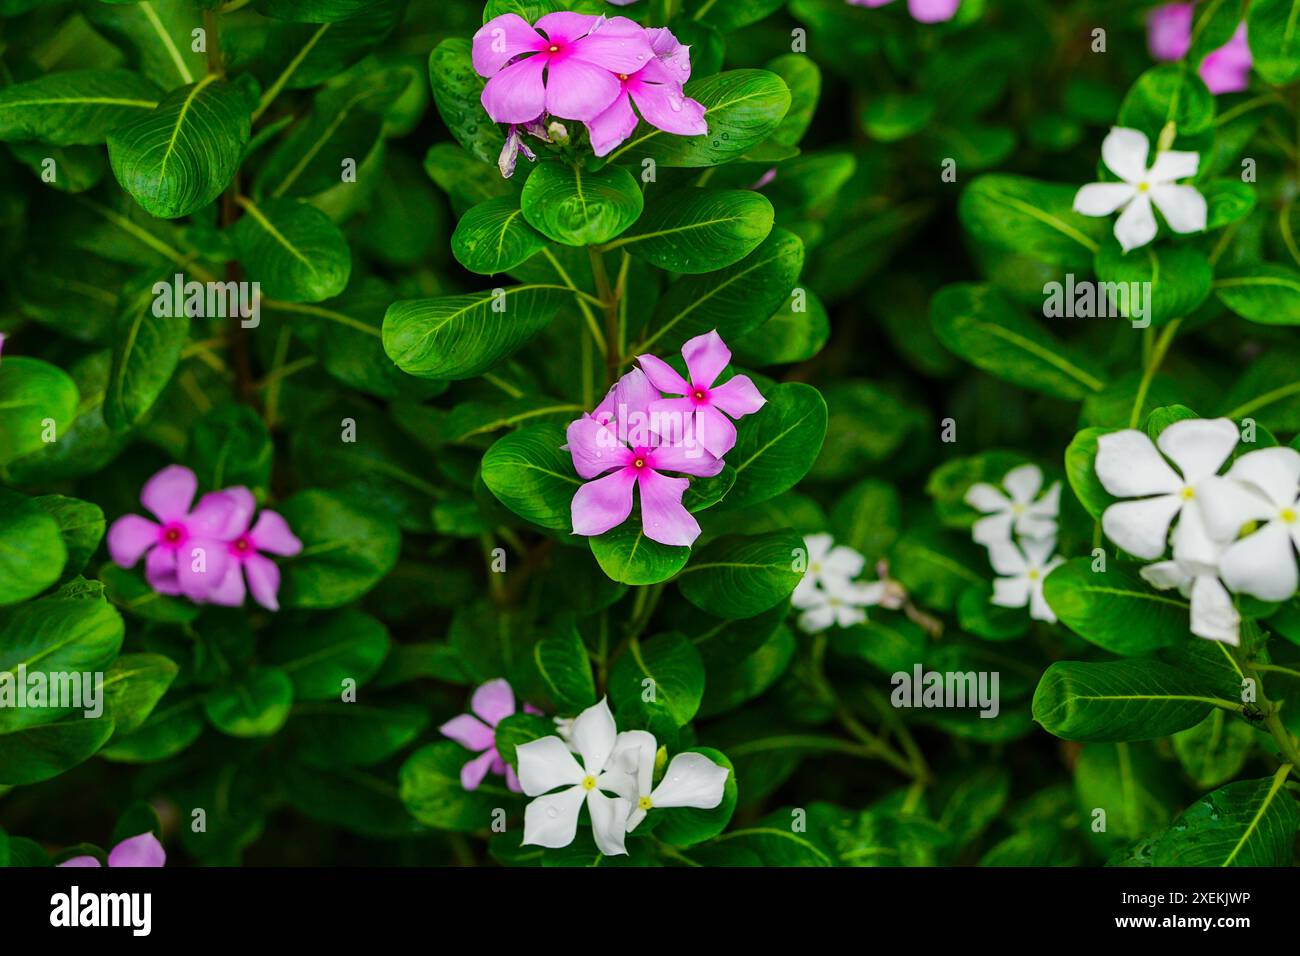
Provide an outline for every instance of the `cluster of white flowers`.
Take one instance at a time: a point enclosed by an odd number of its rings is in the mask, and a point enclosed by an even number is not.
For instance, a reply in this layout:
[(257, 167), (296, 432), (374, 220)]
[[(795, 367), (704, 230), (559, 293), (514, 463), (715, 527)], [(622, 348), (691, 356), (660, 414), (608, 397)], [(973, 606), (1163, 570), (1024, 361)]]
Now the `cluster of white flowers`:
[(1146, 245), (1156, 237), (1159, 228), (1152, 208), (1158, 209), (1174, 233), (1184, 234), (1204, 231), (1207, 224), (1207, 203), (1203, 195), (1190, 185), (1177, 184), (1176, 180), (1194, 177), (1199, 169), (1199, 152), (1158, 150), (1153, 165), (1147, 165), (1150, 148), (1149, 138), (1139, 130), (1114, 127), (1101, 145), (1104, 164), (1122, 181), (1086, 184), (1077, 192), (1073, 206), (1075, 211), (1088, 216), (1103, 217), (1122, 210), (1114, 225), (1114, 234), (1124, 252)]
[(895, 609), (903, 605), (906, 596), (899, 583), (889, 580), (884, 565), (877, 569), (880, 579), (873, 582), (860, 582), (855, 580), (862, 572), (866, 563), (865, 556), (845, 545), (834, 546), (831, 534), (820, 533), (806, 536), (804, 540), (807, 554), (807, 566), (803, 577), (792, 595), (792, 605), (803, 612), (798, 621), (800, 628), (809, 633), (820, 632), (834, 625), (846, 627), (865, 622), (867, 618), (865, 607), (882, 606)]
[(1172, 559), (1149, 564), (1140, 571), (1144, 579), (1159, 589), (1177, 588), (1191, 603), (1191, 633), (1236, 645), (1239, 641), (1240, 616), (1229, 591), (1268, 601), (1284, 601), (1295, 595), (1298, 575), (1295, 548), (1300, 546), (1300, 452), (1288, 447), (1273, 447), (1245, 453), (1221, 476), (1219, 471), (1236, 448), (1240, 437), (1237, 425), (1228, 419), (1191, 419), (1168, 425), (1154, 444), (1144, 432), (1130, 429), (1100, 436), (1095, 465), (1097, 477), (1111, 496), (1128, 499), (1112, 505), (1102, 514), (1102, 529), (1115, 544), (1135, 557), (1151, 561), (1163, 557), (1172, 539)]
[(625, 837), (641, 823), (651, 809), (682, 807), (713, 809), (721, 803), (728, 770), (699, 753), (681, 752), (669, 763), (658, 786), (652, 786), (658, 741), (647, 731), (620, 732), (604, 698), (572, 720), (567, 740), (551, 735), (517, 747), (518, 778), (525, 794), (534, 798), (526, 807), (523, 843), (550, 848), (567, 847), (575, 838), (580, 810), (587, 804), (596, 845), (604, 855), (626, 854)]
[(969, 488), (964, 497), (965, 502), (986, 516), (975, 522), (972, 531), (974, 540), (988, 549), (990, 563), (999, 576), (994, 582), (993, 604), (1008, 607), (1028, 607), (1032, 618), (1054, 623), (1057, 618), (1043, 595), (1044, 578), (1065, 559), (1054, 555), (1061, 486), (1059, 481), (1053, 483), (1042, 495), (1043, 473), (1036, 465), (1028, 464), (1010, 470), (1001, 481), (1007, 493), (988, 483), (976, 483)]

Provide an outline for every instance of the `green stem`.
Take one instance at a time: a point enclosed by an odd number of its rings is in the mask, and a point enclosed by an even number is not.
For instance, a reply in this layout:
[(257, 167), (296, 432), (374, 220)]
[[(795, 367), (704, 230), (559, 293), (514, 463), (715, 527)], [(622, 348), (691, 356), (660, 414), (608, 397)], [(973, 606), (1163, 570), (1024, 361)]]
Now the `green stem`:
[(616, 379), (618, 370), (621, 364), (621, 344), (619, 332), (619, 297), (611, 286), (602, 253), (599, 247), (587, 246), (592, 273), (598, 296), (602, 303), (605, 314), (605, 332), (607, 379), (611, 385)]
[(251, 121), (255, 123), (273, 102), (316, 44), (332, 24), (324, 22), (313, 34), (262, 96), (257, 107), (251, 117)]
[(1141, 417), (1141, 413), (1152, 381), (1174, 339), (1183, 319), (1175, 319), (1166, 326), (1152, 348), (1137, 391), (1130, 417), (1129, 428), (1136, 428)]

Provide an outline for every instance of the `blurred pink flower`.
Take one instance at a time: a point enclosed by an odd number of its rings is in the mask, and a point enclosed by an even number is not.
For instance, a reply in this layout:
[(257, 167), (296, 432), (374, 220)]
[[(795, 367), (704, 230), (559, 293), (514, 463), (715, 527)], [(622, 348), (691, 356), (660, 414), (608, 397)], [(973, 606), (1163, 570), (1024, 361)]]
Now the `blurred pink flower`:
[[(955, 16), (961, 0), (908, 0), (908, 8), (913, 18), (920, 22), (931, 23), (946, 21)], [(851, 5), (864, 6), (873, 8), (883, 6), (893, 2), (893, 0), (847, 0)]]
[[(479, 755), (462, 766), (461, 773), (462, 786), (467, 790), (476, 790), (489, 771), (505, 777), (508, 788), (515, 793), (522, 792), (516, 773), (500, 756), (495, 744), (495, 729), (500, 721), (516, 712), (516, 703), (511, 685), (504, 679), (496, 679), (483, 684), (475, 690), (469, 707), (472, 713), (461, 714), (439, 727), (441, 733)], [(538, 715), (542, 712), (525, 703), (523, 712)]]
[[(1200, 64), (1199, 74), (1211, 92), (1217, 94), (1240, 92), (1248, 87), (1252, 59), (1247, 40), (1247, 27), (1243, 20), (1226, 44), (1207, 55)], [(1154, 59), (1162, 61), (1176, 61), (1186, 56), (1190, 48), (1194, 9), (1193, 3), (1170, 3), (1153, 9), (1148, 16), (1147, 25), (1149, 51)]]
[(253, 526), (249, 527), (255, 507), (254, 497), (247, 488), (240, 486), (225, 490), (236, 501), (237, 515), (234, 524), (237, 530), (226, 546), (230, 560), (224, 578), (205, 598), (210, 603), (227, 606), (241, 606), (248, 590), (258, 604), (271, 611), (279, 611), (278, 598), (280, 575), (279, 567), (262, 553), (291, 556), (301, 553), (302, 543), (292, 532), (284, 518), (276, 512), (264, 509)]
[[(164, 848), (152, 832), (148, 832), (121, 841), (108, 853), (108, 867), (113, 868), (149, 867), (156, 868), (164, 866), (166, 855)], [(99, 860), (95, 856), (84, 855), (71, 858), (59, 864), (60, 867), (83, 868), (101, 867)]]

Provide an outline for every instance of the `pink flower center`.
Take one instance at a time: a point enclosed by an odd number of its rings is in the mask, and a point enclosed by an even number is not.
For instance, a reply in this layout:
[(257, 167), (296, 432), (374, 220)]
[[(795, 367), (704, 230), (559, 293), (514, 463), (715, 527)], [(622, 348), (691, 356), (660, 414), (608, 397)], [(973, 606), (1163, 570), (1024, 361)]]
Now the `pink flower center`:
[(637, 469), (641, 469), (645, 467), (646, 463), (644, 457), (637, 457), (633, 463), (633, 467)]
[(561, 48), (559, 44), (551, 43), (547, 48), (546, 52), (551, 54), (555, 54), (559, 52)]
[(184, 542), (187, 536), (187, 531), (183, 524), (173, 522), (163, 526), (160, 536), (161, 544), (166, 547), (173, 548), (179, 548)]
[(698, 387), (694, 387), (690, 397), (695, 404), (703, 404), (707, 403), (709, 396), (709, 390)]
[(245, 534), (240, 536), (231, 542), (229, 549), (231, 554), (240, 558), (245, 557), (255, 550), (249, 537)]
[(623, 82), (627, 82), (629, 78), (627, 74), (623, 73), (620, 73), (616, 75), (618, 79)]

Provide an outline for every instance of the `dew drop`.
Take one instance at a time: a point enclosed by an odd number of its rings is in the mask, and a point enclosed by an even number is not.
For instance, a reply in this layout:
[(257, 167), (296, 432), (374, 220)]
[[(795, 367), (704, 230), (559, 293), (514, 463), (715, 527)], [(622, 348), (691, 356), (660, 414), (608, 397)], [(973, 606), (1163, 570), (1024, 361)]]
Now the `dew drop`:
[(554, 818), (558, 816), (558, 810), (553, 806), (547, 808), (546, 813), (549, 818)]
[(679, 112), (682, 110), (683, 104), (681, 100), (674, 98), (670, 100), (671, 109), (675, 112)]

